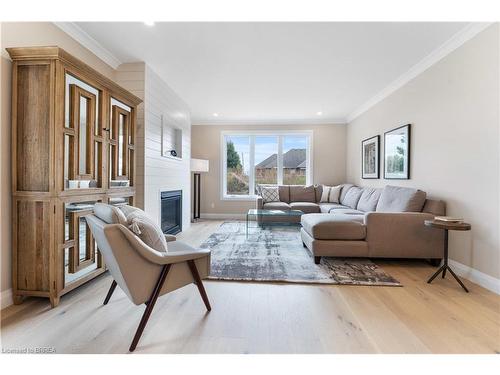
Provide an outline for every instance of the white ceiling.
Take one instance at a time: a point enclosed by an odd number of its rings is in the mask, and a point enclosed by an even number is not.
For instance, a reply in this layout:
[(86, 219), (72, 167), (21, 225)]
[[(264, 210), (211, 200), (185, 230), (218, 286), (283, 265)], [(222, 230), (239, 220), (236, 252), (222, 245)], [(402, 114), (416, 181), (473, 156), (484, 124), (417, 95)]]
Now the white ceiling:
[[(156, 23), (153, 27), (141, 23), (100, 22), (75, 24), (122, 62), (146, 61), (190, 107), (193, 123), (329, 122), (343, 121), (361, 106), (466, 27), (466, 23), (234, 23)], [(219, 117), (212, 116), (215, 111)]]

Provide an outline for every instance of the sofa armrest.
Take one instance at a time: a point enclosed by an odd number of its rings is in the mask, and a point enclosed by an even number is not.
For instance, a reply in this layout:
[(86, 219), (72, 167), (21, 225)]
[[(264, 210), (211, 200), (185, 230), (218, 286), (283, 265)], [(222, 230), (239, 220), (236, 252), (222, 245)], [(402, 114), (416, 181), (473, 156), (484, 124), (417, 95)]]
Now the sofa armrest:
[(408, 258), (443, 258), (444, 235), (443, 231), (425, 226), (423, 221), (434, 219), (434, 215), (428, 213), (414, 212), (390, 213), (374, 212), (370, 212), (365, 215), (364, 221), (367, 228), (367, 235), (366, 240), (368, 243), (370, 256), (379, 257), (394, 257), (394, 254), (401, 254), (401, 257)]
[(261, 196), (257, 196), (256, 199), (256, 209), (263, 209), (263, 198)]

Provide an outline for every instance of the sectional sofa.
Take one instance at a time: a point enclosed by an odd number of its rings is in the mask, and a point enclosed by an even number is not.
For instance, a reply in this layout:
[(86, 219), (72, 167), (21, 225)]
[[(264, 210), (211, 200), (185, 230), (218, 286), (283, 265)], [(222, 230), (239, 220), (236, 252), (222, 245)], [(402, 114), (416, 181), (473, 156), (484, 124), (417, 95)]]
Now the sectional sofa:
[[(443, 201), (426, 198), (426, 192), (416, 189), (388, 185), (383, 188), (361, 187), (343, 183), (338, 202), (321, 202), (323, 186), (319, 185), (311, 186), (297, 186), (287, 185), (279, 186), (279, 202), (266, 202), (259, 196), (256, 201), (256, 208), (286, 210), (294, 209), (304, 211), (302, 217), (282, 217), (277, 220), (300, 221), (301, 225), (301, 236), (304, 246), (310, 250), (316, 263), (320, 262), (322, 256), (345, 257), (420, 258), (429, 259), (438, 264), (443, 256), (444, 235), (442, 231), (424, 226), (424, 221), (445, 214), (445, 205)], [(273, 218), (262, 218), (269, 220)]]

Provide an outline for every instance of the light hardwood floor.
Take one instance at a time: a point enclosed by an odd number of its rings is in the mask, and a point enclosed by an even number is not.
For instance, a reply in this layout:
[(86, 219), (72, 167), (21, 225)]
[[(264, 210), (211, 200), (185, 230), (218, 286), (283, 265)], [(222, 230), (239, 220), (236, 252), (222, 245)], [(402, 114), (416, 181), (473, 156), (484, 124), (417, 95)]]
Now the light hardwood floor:
[[(500, 353), (500, 297), (472, 283), (465, 281), (471, 292), (467, 294), (451, 279), (438, 279), (430, 286), (425, 281), (435, 269), (424, 262), (398, 261), (376, 261), (386, 271), (401, 281), (404, 287), (325, 286), (206, 281), (205, 285), (213, 308), (210, 313), (206, 313), (201, 299), (193, 284), (159, 299), (135, 353)], [(18, 306), (11, 306), (2, 311), (1, 324), (2, 347), (8, 349), (30, 347), (54, 347), (57, 353), (126, 353), (144, 308), (133, 305), (118, 287), (108, 306), (101, 305), (111, 281), (107, 273), (62, 298), (59, 307), (51, 309), (48, 300), (33, 298)], [(178, 238), (197, 246), (219, 226), (221, 221), (203, 221), (195, 224)]]

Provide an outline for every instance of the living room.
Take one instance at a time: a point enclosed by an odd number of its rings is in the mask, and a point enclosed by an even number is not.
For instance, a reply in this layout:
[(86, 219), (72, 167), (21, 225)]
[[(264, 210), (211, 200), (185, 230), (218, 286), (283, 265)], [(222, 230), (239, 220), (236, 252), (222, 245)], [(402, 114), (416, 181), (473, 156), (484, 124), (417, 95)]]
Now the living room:
[(153, 14), (104, 20), (90, 16), (76, 21), (68, 14), (43, 19), (15, 17), (1, 19), (1, 218), (1, 346), (4, 354), (152, 354), (499, 354), (500, 339), (500, 25), (491, 17), (462, 15), (456, 18), (395, 15), (390, 19), (259, 18), (243, 19), (228, 12), (227, 17), (162, 19)]

